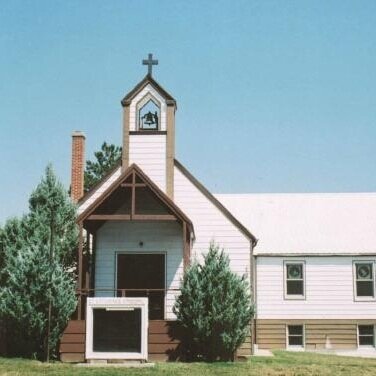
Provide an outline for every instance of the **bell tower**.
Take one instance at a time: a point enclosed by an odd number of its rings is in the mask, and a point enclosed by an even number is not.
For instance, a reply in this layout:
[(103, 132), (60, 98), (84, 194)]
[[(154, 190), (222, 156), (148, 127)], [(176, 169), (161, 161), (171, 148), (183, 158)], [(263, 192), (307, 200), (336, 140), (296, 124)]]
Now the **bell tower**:
[(148, 66), (148, 72), (144, 79), (135, 86), (124, 98), (121, 102), (123, 109), (123, 144), (122, 167), (124, 170), (133, 163), (138, 165), (158, 186), (161, 189), (173, 200), (173, 192), (175, 145), (175, 112), (177, 108), (175, 99), (155, 81), (152, 75), (152, 66), (158, 64), (158, 60), (154, 60), (150, 53), (147, 60), (143, 60), (143, 64)]

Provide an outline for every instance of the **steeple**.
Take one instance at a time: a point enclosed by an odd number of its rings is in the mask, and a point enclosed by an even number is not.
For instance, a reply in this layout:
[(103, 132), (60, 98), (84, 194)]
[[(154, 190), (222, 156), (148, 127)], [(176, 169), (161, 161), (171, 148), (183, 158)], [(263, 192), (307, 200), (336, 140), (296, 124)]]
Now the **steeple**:
[(143, 60), (143, 64), (148, 66), (148, 74), (125, 96), (121, 102), (123, 109), (123, 157), (122, 164), (124, 170), (131, 164), (135, 163), (171, 198), (173, 198), (173, 183), (175, 148), (175, 112), (177, 107), (175, 99), (152, 77), (152, 65), (158, 64), (158, 60), (153, 60), (151, 53), (148, 60)]

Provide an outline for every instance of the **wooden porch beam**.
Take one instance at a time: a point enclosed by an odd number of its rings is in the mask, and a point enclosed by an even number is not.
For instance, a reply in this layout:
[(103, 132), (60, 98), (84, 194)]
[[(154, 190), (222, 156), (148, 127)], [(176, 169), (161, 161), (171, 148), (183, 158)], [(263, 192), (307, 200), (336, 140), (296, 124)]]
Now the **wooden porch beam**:
[(165, 214), (157, 215), (151, 214), (143, 215), (139, 214), (135, 214), (133, 217), (133, 220), (144, 221), (177, 221), (177, 218), (173, 215)]
[(90, 288), (94, 288), (95, 286), (95, 273), (96, 257), (96, 253), (97, 237), (97, 233), (96, 230), (93, 234), (92, 243), (92, 260), (90, 274)]
[[(83, 259), (83, 225), (81, 221), (79, 224), (79, 230), (78, 257), (78, 275), (77, 288), (80, 292), (81, 291), (83, 286), (82, 287)], [(81, 293), (78, 298), (78, 303), (77, 310), (78, 320), (82, 320), (82, 298)]]
[(135, 199), (136, 192), (135, 188), (136, 178), (135, 172), (133, 170), (132, 177), (132, 188), (131, 205), (131, 217), (132, 219), (135, 214), (136, 210), (135, 208), (136, 206), (136, 197)]
[(131, 220), (131, 216), (130, 215), (122, 214), (113, 214), (109, 215), (103, 214), (93, 214), (88, 217), (87, 220)]
[(118, 220), (123, 221), (132, 221), (130, 220), (139, 221), (177, 221), (177, 218), (173, 215), (157, 215), (149, 214), (145, 215), (139, 214), (132, 215), (134, 216), (123, 214), (114, 214), (110, 215), (102, 214), (98, 214), (96, 215), (90, 215), (87, 219), (87, 220), (98, 221)]
[(187, 269), (190, 263), (190, 234), (187, 228), (187, 223), (185, 222), (183, 222), (183, 265), (184, 271)]
[(125, 183), (120, 185), (122, 186), (120, 187), (131, 187), (129, 188), (137, 187), (135, 188), (140, 187), (144, 187), (148, 186), (144, 183)]
[(89, 289), (90, 287), (90, 275), (89, 271), (90, 265), (90, 260), (91, 256), (90, 251), (90, 233), (87, 229), (86, 232), (86, 239), (87, 251), (85, 259), (85, 289)]

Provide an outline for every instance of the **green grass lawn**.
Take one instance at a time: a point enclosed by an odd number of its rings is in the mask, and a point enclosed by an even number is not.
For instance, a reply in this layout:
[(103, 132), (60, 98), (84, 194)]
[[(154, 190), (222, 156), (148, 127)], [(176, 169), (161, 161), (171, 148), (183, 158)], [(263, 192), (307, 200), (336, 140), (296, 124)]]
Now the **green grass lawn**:
[(301, 376), (349, 375), (365, 376), (376, 375), (376, 359), (368, 359), (344, 357), (307, 353), (275, 352), (275, 357), (255, 357), (247, 362), (225, 363), (216, 363), (212, 364), (202, 363), (160, 363), (152, 368), (137, 369), (121, 368), (82, 368), (72, 365), (63, 364), (59, 362), (48, 364), (28, 360), (0, 358), (0, 376), (37, 375), (46, 375), (103, 376), (127, 375), (136, 376), (152, 375), (159, 376), (181, 376), (185, 375), (204, 376), (230, 375), (241, 376), (249, 375), (282, 376)]

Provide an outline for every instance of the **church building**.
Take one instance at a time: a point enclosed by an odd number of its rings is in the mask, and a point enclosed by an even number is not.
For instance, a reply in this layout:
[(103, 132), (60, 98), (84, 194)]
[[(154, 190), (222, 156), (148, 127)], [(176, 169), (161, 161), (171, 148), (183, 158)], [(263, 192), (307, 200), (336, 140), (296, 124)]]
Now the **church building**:
[(192, 259), (201, 257), (212, 240), (227, 252), (233, 272), (247, 276), (257, 313), (250, 325), (250, 335), (238, 351), (237, 356), (248, 356), (260, 349), (321, 350), (342, 351), (367, 351), (375, 354), (376, 299), (375, 290), (376, 242), (376, 193), (280, 194), (216, 194), (211, 192), (175, 157), (176, 101), (152, 76), (152, 66), (158, 63), (150, 55), (144, 62), (148, 66), (148, 74), (122, 99), (123, 117), (122, 160), (96, 185), (84, 195), (85, 137), (81, 132), (74, 132), (72, 138), (72, 171), (71, 194), (78, 207), (78, 224), (80, 231), (78, 258), (78, 306), (76, 314), (68, 324), (60, 343), (60, 355), (63, 362), (108, 362), (128, 359), (146, 361), (176, 359), (179, 342), (173, 335), (175, 316), (172, 310), (184, 272)]

